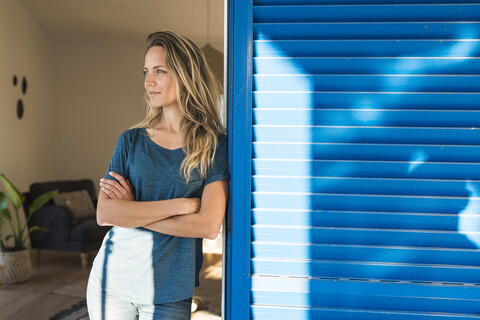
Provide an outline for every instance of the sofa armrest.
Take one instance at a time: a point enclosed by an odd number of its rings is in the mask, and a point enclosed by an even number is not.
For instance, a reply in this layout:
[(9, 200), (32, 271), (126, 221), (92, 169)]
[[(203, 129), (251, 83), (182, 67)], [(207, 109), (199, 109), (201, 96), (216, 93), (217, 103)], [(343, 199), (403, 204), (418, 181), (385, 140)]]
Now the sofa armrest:
[(29, 223), (29, 227), (38, 226), (51, 230), (50, 232), (38, 231), (30, 234), (31, 241), (51, 239), (66, 240), (70, 240), (70, 231), (72, 220), (72, 213), (68, 207), (56, 205), (45, 205), (34, 213)]

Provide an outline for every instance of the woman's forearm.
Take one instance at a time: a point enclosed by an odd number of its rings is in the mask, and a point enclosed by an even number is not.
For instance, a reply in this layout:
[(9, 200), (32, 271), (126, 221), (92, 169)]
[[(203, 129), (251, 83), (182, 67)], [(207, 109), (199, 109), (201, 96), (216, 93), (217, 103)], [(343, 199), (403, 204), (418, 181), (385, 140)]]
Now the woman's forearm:
[(120, 199), (111, 199), (100, 191), (99, 201), (97, 208), (97, 221), (99, 225), (106, 226), (116, 226), (130, 228), (143, 226), (153, 222), (174, 216), (188, 214), (197, 212), (199, 208), (199, 199), (190, 199), (184, 198), (156, 201), (131, 201)]
[(201, 213), (192, 214), (173, 216), (169, 218), (153, 222), (144, 226), (144, 228), (161, 233), (179, 237), (200, 238), (215, 239), (217, 236), (221, 226), (222, 225), (210, 219)]
[(222, 180), (211, 183), (205, 186), (202, 196), (201, 207), (198, 213), (171, 217), (145, 225), (144, 227), (151, 230), (165, 234), (182, 237), (216, 239), (224, 219), (226, 204), (228, 193), (228, 185), (226, 180)]

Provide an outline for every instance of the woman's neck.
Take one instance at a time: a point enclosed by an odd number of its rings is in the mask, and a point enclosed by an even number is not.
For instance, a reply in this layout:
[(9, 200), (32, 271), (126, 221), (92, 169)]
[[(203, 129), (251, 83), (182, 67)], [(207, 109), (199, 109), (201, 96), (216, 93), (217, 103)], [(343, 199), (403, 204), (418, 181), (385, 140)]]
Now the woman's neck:
[(184, 117), (181, 113), (177, 106), (171, 106), (167, 107), (163, 107), (163, 119), (161, 123), (159, 123), (156, 129), (161, 129), (175, 133), (180, 133), (183, 129), (184, 121)]

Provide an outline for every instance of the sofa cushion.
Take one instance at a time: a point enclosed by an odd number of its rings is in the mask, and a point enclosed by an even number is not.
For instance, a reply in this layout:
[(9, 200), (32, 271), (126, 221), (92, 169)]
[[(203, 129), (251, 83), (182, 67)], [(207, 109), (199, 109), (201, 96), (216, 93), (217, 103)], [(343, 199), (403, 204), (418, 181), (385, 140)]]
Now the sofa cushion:
[(46, 192), (57, 190), (60, 192), (58, 193), (66, 192), (82, 190), (86, 190), (93, 202), (95, 202), (96, 196), (96, 191), (95, 186), (92, 180), (88, 179), (84, 179), (82, 180), (69, 180), (57, 181), (43, 182), (35, 183), (30, 186), (30, 191), (32, 199), (34, 199)]
[(56, 195), (53, 200), (56, 205), (64, 206), (70, 209), (72, 213), (72, 224), (75, 224), (83, 220), (95, 218), (95, 209), (92, 201), (86, 190), (81, 190), (79, 191), (64, 192)]
[(99, 227), (95, 219), (89, 219), (82, 222), (72, 227), (70, 235), (71, 236), (71, 240), (84, 242), (101, 241), (110, 228), (111, 227)]

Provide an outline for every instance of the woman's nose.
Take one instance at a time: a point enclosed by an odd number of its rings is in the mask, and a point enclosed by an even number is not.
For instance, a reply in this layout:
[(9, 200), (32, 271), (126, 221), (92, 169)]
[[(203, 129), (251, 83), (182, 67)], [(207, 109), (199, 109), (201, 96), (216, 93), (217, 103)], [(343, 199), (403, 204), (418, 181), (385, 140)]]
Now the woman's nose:
[(147, 75), (145, 78), (145, 86), (151, 86), (155, 85), (155, 83), (153, 75)]

